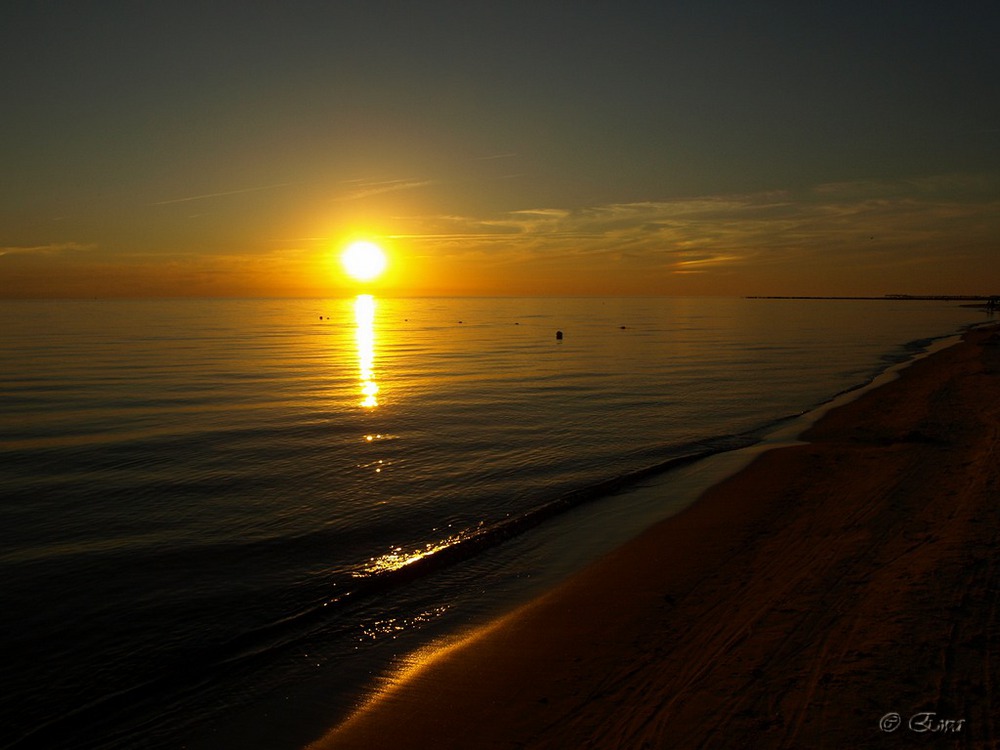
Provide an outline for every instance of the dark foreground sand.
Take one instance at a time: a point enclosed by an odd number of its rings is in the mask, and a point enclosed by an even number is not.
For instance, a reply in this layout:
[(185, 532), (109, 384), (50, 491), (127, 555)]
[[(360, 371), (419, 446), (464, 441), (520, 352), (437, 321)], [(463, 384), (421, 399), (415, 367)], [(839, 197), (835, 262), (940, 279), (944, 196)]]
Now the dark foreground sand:
[[(654, 527), (559, 588), (449, 649), (425, 656), (410, 674), (312, 748), (470, 748), (797, 748), (1000, 747), (1000, 547), (1000, 349), (990, 331), (976, 331), (962, 343), (914, 364), (897, 380), (829, 413), (805, 435), (810, 443), (764, 452), (746, 469), (710, 490), (687, 511)], [(898, 712), (902, 726), (885, 733), (879, 723), (890, 712)]]

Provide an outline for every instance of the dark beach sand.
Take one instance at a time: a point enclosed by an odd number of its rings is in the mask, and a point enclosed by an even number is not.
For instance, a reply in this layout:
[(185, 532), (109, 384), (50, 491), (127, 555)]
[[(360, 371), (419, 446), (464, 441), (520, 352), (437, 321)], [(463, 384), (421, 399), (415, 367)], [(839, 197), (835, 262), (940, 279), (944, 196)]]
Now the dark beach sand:
[[(809, 443), (764, 452), (742, 471), (713, 488), (689, 509), (651, 529), (550, 593), (449, 648), (428, 654), (373, 702), (312, 747), (322, 748), (728, 748), (1000, 747), (1000, 625), (998, 621), (1000, 565), (1000, 349), (991, 331), (974, 331), (961, 343), (913, 364), (896, 380), (828, 413), (805, 436)], [(888, 734), (878, 724), (888, 712), (899, 712), (903, 726)]]

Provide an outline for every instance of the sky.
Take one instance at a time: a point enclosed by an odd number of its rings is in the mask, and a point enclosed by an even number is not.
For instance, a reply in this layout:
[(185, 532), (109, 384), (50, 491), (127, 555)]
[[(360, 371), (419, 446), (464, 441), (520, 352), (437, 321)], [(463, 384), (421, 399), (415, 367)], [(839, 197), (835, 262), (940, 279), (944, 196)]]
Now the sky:
[(0, 41), (0, 297), (339, 296), (358, 291), (337, 265), (337, 255), (353, 238), (375, 241), (387, 250), (391, 269), (370, 288), (384, 295), (763, 295), (1000, 294), (1000, 5), (994, 1), (846, 0), (837, 3), (695, 0), (646, 2), (442, 1), (404, 2), (32, 2), (5, 3)]

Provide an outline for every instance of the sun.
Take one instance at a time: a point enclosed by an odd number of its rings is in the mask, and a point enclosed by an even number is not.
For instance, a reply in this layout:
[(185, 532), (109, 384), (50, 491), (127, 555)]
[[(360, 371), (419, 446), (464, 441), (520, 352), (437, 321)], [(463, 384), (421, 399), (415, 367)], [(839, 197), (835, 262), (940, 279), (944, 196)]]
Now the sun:
[(350, 244), (341, 255), (341, 261), (348, 275), (359, 281), (372, 281), (382, 274), (387, 264), (387, 259), (383, 250), (377, 244), (367, 241), (357, 241)]

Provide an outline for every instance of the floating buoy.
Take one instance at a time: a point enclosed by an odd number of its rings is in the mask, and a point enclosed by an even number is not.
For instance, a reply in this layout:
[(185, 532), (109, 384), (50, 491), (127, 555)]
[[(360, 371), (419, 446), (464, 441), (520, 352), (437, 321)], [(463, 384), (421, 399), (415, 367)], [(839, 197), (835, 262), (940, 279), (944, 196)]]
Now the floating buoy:
[(557, 330), (555, 336), (556, 336), (556, 340), (562, 340), (563, 338), (563, 333), (561, 330)]

